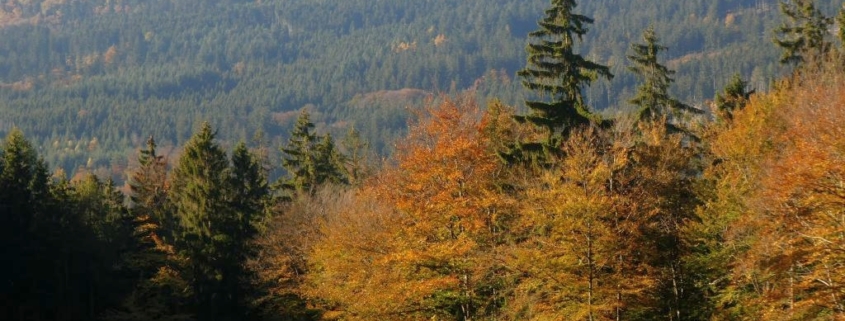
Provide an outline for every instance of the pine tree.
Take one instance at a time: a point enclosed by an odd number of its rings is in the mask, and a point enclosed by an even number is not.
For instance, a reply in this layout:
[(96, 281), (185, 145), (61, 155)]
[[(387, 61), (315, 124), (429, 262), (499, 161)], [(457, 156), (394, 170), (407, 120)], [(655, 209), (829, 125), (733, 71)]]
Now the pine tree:
[(724, 93), (717, 94), (715, 101), (716, 108), (720, 115), (722, 117), (728, 120), (732, 119), (733, 112), (744, 107), (748, 102), (752, 94), (756, 91), (748, 88), (748, 83), (741, 78), (739, 74), (735, 74), (731, 79), (724, 89)]
[(784, 50), (780, 60), (781, 64), (790, 64), (794, 66), (798, 66), (810, 59), (815, 61), (824, 57), (830, 51), (831, 43), (825, 38), (833, 21), (831, 18), (825, 16), (816, 8), (813, 0), (781, 0), (780, 9), (783, 15), (788, 19), (790, 23), (785, 23), (775, 30), (776, 35), (773, 42)]
[(162, 156), (157, 154), (155, 139), (151, 136), (147, 141), (146, 148), (141, 150), (138, 159), (140, 167), (132, 174), (130, 185), (130, 212), (134, 221), (134, 230), (129, 233), (134, 239), (133, 247), (127, 249), (120, 264), (126, 272), (138, 276), (134, 281), (134, 287), (123, 300), (116, 309), (111, 309), (104, 314), (103, 319), (112, 321), (125, 320), (189, 320), (194, 318), (186, 309), (191, 292), (185, 290), (191, 288), (175, 268), (181, 264), (174, 252), (172, 231), (176, 224), (167, 200), (167, 160)]
[(342, 184), (348, 184), (348, 181), (345, 167), (343, 165), (345, 162), (345, 156), (337, 149), (331, 134), (324, 135), (320, 142), (316, 145), (314, 149), (316, 153), (315, 164), (316, 173), (315, 184), (327, 183)]
[(224, 224), (228, 227), (227, 233), (233, 239), (227, 252), (230, 256), (227, 261), (232, 262), (227, 267), (231, 276), (226, 287), (232, 291), (233, 299), (236, 303), (243, 303), (249, 291), (245, 286), (249, 283), (250, 272), (243, 267), (245, 262), (256, 253), (249, 245), (258, 232), (257, 225), (262, 222), (267, 212), (270, 190), (258, 157), (250, 152), (244, 143), (239, 143), (233, 151), (231, 158), (231, 170), (229, 176), (230, 204), (233, 213)]
[(349, 180), (344, 166), (345, 158), (337, 149), (331, 135), (320, 136), (311, 132), (314, 127), (307, 111), (303, 111), (298, 118), (287, 145), (281, 150), (284, 155), (282, 161), (282, 167), (286, 169), (288, 175), (276, 184), (276, 188), (282, 190), (285, 194), (281, 197), (285, 200), (290, 200), (294, 195), (302, 193), (312, 195), (316, 192), (316, 188), (325, 183), (348, 184)]
[(148, 139), (146, 149), (141, 150), (138, 159), (140, 167), (135, 171), (130, 182), (132, 210), (136, 217), (140, 221), (148, 222), (157, 225), (159, 229), (166, 219), (163, 210), (166, 205), (166, 193), (167, 189), (166, 178), (166, 161), (163, 156), (158, 155), (156, 151), (156, 143), (152, 136)]
[(602, 122), (601, 117), (593, 113), (584, 101), (582, 89), (599, 77), (611, 80), (612, 76), (608, 67), (586, 59), (576, 52), (576, 40), (581, 41), (584, 34), (588, 31), (587, 25), (593, 23), (593, 19), (573, 12), (577, 5), (574, 0), (551, 0), (551, 7), (545, 11), (545, 16), (538, 24), (540, 29), (529, 33), (531, 39), (526, 49), (528, 55), (527, 66), (518, 72), (524, 87), (541, 95), (548, 97), (550, 101), (526, 100), (526, 104), (531, 110), (530, 114), (516, 117), (517, 121), (530, 123), (544, 129), (547, 134), (545, 142), (526, 142), (514, 147), (503, 156), (510, 161), (523, 158), (524, 152), (535, 153), (542, 151), (544, 155), (556, 151), (562, 137), (574, 128)]
[(227, 201), (229, 177), (229, 164), (225, 153), (214, 140), (216, 135), (208, 123), (204, 123), (199, 131), (187, 143), (180, 159), (173, 172), (172, 187), (168, 194), (168, 199), (173, 206), (178, 223), (174, 231), (176, 252), (185, 259), (186, 263), (182, 272), (191, 283), (195, 296), (197, 316), (204, 320), (215, 320), (233, 314), (236, 306), (232, 301), (230, 289), (224, 287), (234, 275), (227, 274), (229, 266), (234, 263), (230, 261), (230, 250), (234, 241), (231, 235), (226, 233), (232, 216), (236, 215)]
[(348, 155), (344, 159), (345, 170), (348, 175), (348, 178), (351, 184), (358, 185), (364, 177), (365, 177), (369, 174), (368, 163), (369, 159), (367, 154), (370, 147), (362, 138), (359, 131), (357, 131), (353, 126), (349, 130), (341, 143), (341, 145), (345, 152), (344, 155)]
[(289, 199), (294, 193), (306, 191), (310, 193), (316, 172), (316, 164), (314, 164), (313, 147), (318, 139), (317, 135), (312, 132), (314, 126), (307, 111), (302, 111), (297, 119), (296, 123), (287, 144), (280, 150), (284, 155), (282, 161), (282, 166), (287, 172), (286, 177), (278, 182), (277, 187), (288, 194), (282, 197)]
[[(627, 57), (634, 64), (627, 68), (644, 81), (637, 89), (636, 96), (628, 102), (638, 107), (637, 118), (638, 122), (652, 122), (671, 117), (676, 118), (683, 112), (701, 113), (701, 111), (685, 104), (670, 96), (668, 90), (674, 80), (672, 76), (675, 72), (669, 69), (658, 61), (658, 56), (661, 51), (665, 51), (667, 47), (661, 45), (658, 38), (655, 34), (653, 27), (649, 27), (643, 34), (643, 44), (632, 44), (631, 49), (633, 53)], [(671, 129), (678, 129), (675, 125), (669, 124)]]

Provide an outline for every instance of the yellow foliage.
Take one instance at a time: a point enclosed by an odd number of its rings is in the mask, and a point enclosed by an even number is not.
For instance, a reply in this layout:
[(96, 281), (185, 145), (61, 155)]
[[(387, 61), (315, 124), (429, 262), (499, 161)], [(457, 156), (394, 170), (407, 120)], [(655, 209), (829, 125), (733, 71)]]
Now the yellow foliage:
[[(845, 318), (845, 274), (841, 273), (845, 263), (845, 149), (845, 108), (845, 77), (835, 72), (808, 72), (781, 84), (773, 93), (757, 97), (729, 123), (715, 129), (711, 151), (720, 163), (709, 168), (707, 176), (714, 178), (716, 191), (709, 212), (731, 222), (725, 236), (728, 245), (743, 249), (733, 263), (730, 285), (725, 295), (733, 298), (725, 304), (743, 306), (741, 313), (766, 320), (797, 320), (827, 318)], [(727, 308), (734, 313), (739, 308)]]
[[(642, 304), (641, 295), (655, 285), (650, 276), (643, 273), (642, 263), (635, 253), (645, 251), (637, 248), (638, 233), (637, 226), (644, 221), (630, 204), (636, 202), (622, 192), (621, 185), (630, 183), (621, 172), (630, 165), (630, 142), (623, 139), (611, 139), (604, 133), (588, 130), (574, 132), (562, 147), (564, 157), (557, 163), (559, 167), (548, 170), (542, 170), (524, 183), (525, 189), (520, 199), (521, 206), (514, 230), (524, 241), (509, 247), (506, 265), (521, 276), (514, 289), (514, 294), (504, 313), (510, 320), (574, 320), (578, 319), (609, 320), (617, 317), (631, 306)], [(624, 133), (615, 138), (626, 138)]]
[[(506, 198), (500, 196), (496, 184), (500, 166), (485, 131), (488, 120), (472, 101), (444, 99), (440, 104), (425, 109), (410, 127), (408, 136), (397, 145), (396, 166), (386, 169), (367, 183), (355, 196), (355, 200), (323, 218), (320, 228), (320, 237), (309, 255), (309, 271), (305, 292), (307, 296), (325, 300), (334, 318), (356, 320), (390, 319), (395, 320), (419, 320), (443, 317), (446, 312), (433, 307), (436, 299), (463, 305), (456, 298), (474, 299), (475, 289), (491, 271), (493, 264), (491, 249), (495, 248), (500, 209), (507, 207)], [(464, 310), (471, 313), (467, 305)]]

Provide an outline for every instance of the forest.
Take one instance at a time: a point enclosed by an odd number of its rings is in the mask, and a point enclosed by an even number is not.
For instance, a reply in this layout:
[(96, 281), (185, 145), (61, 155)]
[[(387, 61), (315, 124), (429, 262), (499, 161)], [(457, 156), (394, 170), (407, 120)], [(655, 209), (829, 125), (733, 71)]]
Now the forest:
[[(845, 316), (845, 127), (845, 57), (845, 7), (834, 10), (810, 0), (784, 0), (776, 6), (781, 22), (770, 31), (771, 64), (783, 71), (764, 86), (740, 70), (730, 73), (711, 101), (696, 103), (679, 94), (682, 70), (671, 58), (674, 35), (656, 24), (647, 26), (626, 45), (620, 64), (611, 64), (586, 49), (602, 12), (598, 1), (553, 0), (536, 8), (534, 25), (524, 33), (523, 61), (511, 71), (520, 92), (455, 90), (417, 96), (419, 107), (406, 109), (406, 126), (394, 128), (389, 153), (379, 153), (362, 126), (328, 126), (328, 112), (317, 106), (286, 111), (287, 133), (233, 133), (239, 126), (197, 116), (182, 142), (153, 131), (137, 133), (141, 147), (115, 157), (125, 164), (101, 172), (92, 169), (70, 172), (47, 161), (51, 149), (40, 146), (39, 129), (8, 125), (0, 145), (0, 241), (7, 259), (0, 269), (0, 320), (795, 320), (844, 320)], [(0, 17), (5, 28), (29, 27), (19, 19), (53, 20), (91, 9), (86, 1), (11, 2)], [(20, 75), (27, 81), (4, 88), (4, 102), (33, 102), (32, 92), (12, 86), (46, 86), (51, 80)], [(142, 90), (119, 80), (102, 64), (100, 90)], [(97, 97), (89, 82), (52, 97)], [(378, 19), (352, 15), (353, 24), (332, 27), (352, 33)], [(132, 1), (96, 8), (97, 12), (134, 12)], [(592, 96), (599, 83), (614, 93), (606, 104)], [(208, 3), (247, 8), (264, 3), (220, 0)], [(614, 78), (630, 78), (630, 89), (615, 92)], [(187, 108), (203, 108), (201, 95), (183, 102)], [(159, 101), (163, 106), (179, 95), (199, 95), (178, 91)], [(191, 1), (173, 2), (171, 9), (187, 9)], [(0, 63), (6, 76), (14, 77), (13, 65)], [(227, 89), (216, 86), (200, 90), (212, 95)], [(95, 151), (99, 141), (92, 138), (83, 149)], [(43, 110), (19, 109), (37, 119)], [(124, 128), (103, 128), (124, 134)], [(362, 95), (357, 103), (372, 103)]]
[[(136, 166), (134, 154), (151, 134), (156, 137), (162, 154), (174, 158), (203, 120), (220, 129), (220, 143), (230, 147), (242, 139), (249, 146), (280, 145), (288, 139), (298, 112), (308, 109), (319, 132), (341, 136), (354, 127), (380, 157), (393, 152), (393, 140), (405, 134), (407, 118), (429, 98), (441, 94), (474, 94), (481, 103), (494, 98), (521, 109), (525, 93), (515, 72), (524, 65), (526, 38), (545, 8), (548, 0), (430, 0), (407, 3), (392, 1), (345, 0), (341, 3), (313, 0), (179, 0), (9, 0), (0, 9), (0, 138), (16, 127), (22, 130), (52, 168), (62, 168), (72, 176), (110, 176), (125, 189), (131, 167)], [(682, 101), (703, 106), (738, 72), (755, 89), (766, 90), (773, 80), (789, 72), (777, 62), (779, 52), (771, 44), (772, 32), (781, 22), (777, 0), (686, 0), (682, 2), (639, 0), (590, 0), (579, 4), (579, 10), (595, 19), (579, 48), (585, 56), (609, 66), (616, 77), (584, 87), (585, 97), (597, 111), (609, 116), (631, 108), (625, 101), (634, 94), (638, 80), (626, 70), (629, 44), (638, 41), (640, 33), (651, 25), (668, 47), (664, 57), (668, 66), (677, 71), (671, 92)], [(840, 4), (835, 1), (819, 1), (818, 8), (829, 17), (835, 15)], [(269, 152), (279, 158), (274, 147)]]

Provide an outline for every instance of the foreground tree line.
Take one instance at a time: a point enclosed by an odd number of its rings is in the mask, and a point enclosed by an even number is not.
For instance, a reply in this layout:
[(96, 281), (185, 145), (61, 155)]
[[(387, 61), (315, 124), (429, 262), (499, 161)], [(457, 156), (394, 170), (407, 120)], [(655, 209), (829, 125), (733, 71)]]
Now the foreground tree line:
[[(652, 30), (645, 31), (642, 43), (632, 45), (630, 69), (643, 83), (629, 103), (637, 108), (633, 114), (607, 118), (592, 112), (582, 96), (582, 89), (599, 78), (612, 78), (608, 68), (578, 55), (576, 44), (592, 20), (574, 13), (575, 1), (554, 1), (530, 41), (528, 64), (519, 72), (525, 87), (537, 93), (526, 102), (527, 115), (493, 100), (484, 109), (467, 97), (442, 97), (417, 113), (394, 155), (373, 167), (362, 155), (363, 145), (353, 131), (340, 147), (330, 135), (317, 135), (307, 113), (300, 114), (279, 161), (267, 159), (265, 151), (238, 144), (228, 151), (216, 139), (216, 130), (204, 123), (185, 145), (177, 161), (158, 156), (152, 137), (140, 152), (127, 196), (95, 176), (69, 182), (61, 171), (52, 174), (22, 133), (14, 129), (3, 141), (0, 157), (0, 228), (7, 261), (0, 286), (1, 315), (7, 320), (475, 320), (836, 320), (845, 318), (845, 254), (845, 131), (843, 57), (822, 34), (784, 26), (779, 43), (796, 72), (776, 84), (773, 91), (756, 95), (737, 77), (707, 112), (685, 104), (667, 94), (673, 75), (657, 58), (663, 47)], [(797, 26), (813, 18), (812, 2), (802, 2), (794, 21)], [(278, 162), (287, 174), (273, 184), (267, 181), (268, 167)]]
[[(421, 112), (391, 160), (362, 180), (349, 177), (350, 162), (325, 162), (317, 157), (288, 158), (301, 170), (271, 187), (264, 177), (260, 158), (240, 144), (227, 154), (214, 140), (214, 131), (205, 125), (193, 137), (178, 161), (171, 165), (156, 154), (153, 141), (140, 153), (140, 166), (134, 173), (129, 205), (111, 183), (92, 177), (70, 183), (59, 173), (51, 175), (19, 131), (4, 139), (0, 180), (4, 253), (3, 313), (7, 320), (231, 320), (242, 319), (297, 320), (327, 319), (362, 320), (484, 319), (693, 320), (715, 319), (832, 320), (845, 317), (842, 267), (845, 262), (843, 165), (845, 80), (840, 72), (812, 72), (782, 81), (774, 92), (756, 95), (726, 116), (697, 130), (699, 142), (669, 130), (662, 121), (617, 120), (610, 129), (593, 126), (574, 129), (559, 145), (554, 156), (541, 163), (508, 164), (499, 155), (516, 141), (546, 136), (543, 131), (514, 121), (512, 108), (493, 102), (484, 110), (468, 99), (445, 99)], [(326, 139), (311, 139), (311, 153)]]

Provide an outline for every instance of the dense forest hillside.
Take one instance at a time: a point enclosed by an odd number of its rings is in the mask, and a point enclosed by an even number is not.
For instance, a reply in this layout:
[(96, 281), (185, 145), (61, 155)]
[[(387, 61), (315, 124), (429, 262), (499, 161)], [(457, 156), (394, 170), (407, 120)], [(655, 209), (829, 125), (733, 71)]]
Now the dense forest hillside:
[[(554, 0), (539, 8), (500, 1), (501, 9), (470, 0), (459, 5), (428, 1), (400, 5), (377, 2), (164, 2), (10, 1), (3, 5), (2, 32), (22, 47), (3, 44), (3, 137), (0, 141), (0, 244), (5, 260), (0, 267), (0, 320), (32, 321), (437, 320), (668, 320), (845, 320), (845, 108), (845, 8), (817, 7), (813, 0), (783, 0), (777, 9), (784, 22), (772, 30), (771, 60), (761, 40), (741, 29), (710, 37), (772, 13), (770, 5), (728, 6), (725, 2), (652, 4), (631, 1), (639, 10), (679, 24), (664, 25), (593, 1), (582, 6), (602, 19), (582, 15), (575, 0)], [(383, 146), (389, 137), (397, 137), (381, 160), (374, 160), (366, 137)], [(536, 9), (542, 13), (533, 26), (519, 17)], [(676, 73), (700, 64), (712, 72)], [(707, 103), (693, 98), (698, 90), (714, 98)], [(711, 94), (717, 78), (727, 78), (723, 88)], [(524, 43), (524, 54), (507, 49)], [(499, 16), (501, 25), (480, 23)], [(753, 71), (771, 65), (771, 75)], [(45, 159), (59, 160), (53, 169)]]
[[(293, 124), (293, 117), (301, 108), (310, 108), (319, 131), (344, 134), (350, 126), (357, 128), (380, 154), (392, 150), (390, 141), (405, 129), (406, 106), (417, 105), (435, 92), (473, 91), (483, 100), (494, 96), (509, 104), (520, 104), (524, 93), (514, 74), (525, 63), (526, 34), (535, 28), (547, 0), (516, 1), (512, 0), (341, 1), (291, 0), (284, 1), (200, 0), (166, 1), (112, 0), (11, 1), (0, 8), (0, 134), (21, 127), (52, 165), (73, 172), (81, 168), (123, 179), (128, 154), (153, 134), (162, 146), (181, 146), (202, 120), (226, 129), (223, 140), (250, 140), (260, 131), (262, 139), (279, 145)], [(685, 103), (703, 104), (737, 72), (757, 88), (763, 89), (784, 70), (776, 64), (777, 51), (771, 43), (773, 28), (781, 21), (775, 0), (725, 0), (672, 2), (639, 0), (582, 2), (577, 10), (596, 19), (579, 50), (592, 59), (608, 64), (616, 76), (611, 82), (596, 82), (585, 94), (597, 109), (627, 109), (624, 100), (634, 94), (635, 77), (626, 71), (628, 48), (650, 24), (669, 49), (664, 58), (677, 73), (674, 91)], [(820, 5), (827, 13), (836, 9), (834, 0)]]

